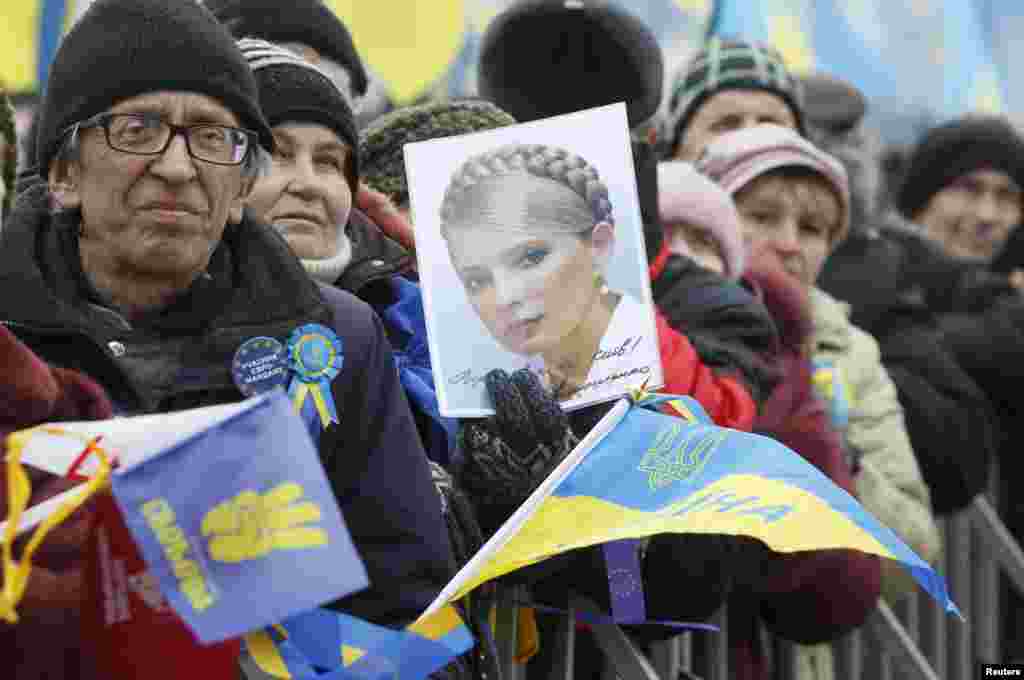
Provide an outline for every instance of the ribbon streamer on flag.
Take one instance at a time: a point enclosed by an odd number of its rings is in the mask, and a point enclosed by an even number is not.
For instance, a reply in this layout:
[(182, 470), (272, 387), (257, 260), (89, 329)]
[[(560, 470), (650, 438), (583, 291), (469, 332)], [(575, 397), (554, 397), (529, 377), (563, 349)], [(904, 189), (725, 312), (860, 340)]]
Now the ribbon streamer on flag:
[[(85, 487), (78, 487), (51, 502), (39, 513), (39, 505), (22, 512), (30, 491), (23, 475), (10, 474), (12, 508), (3, 527), (5, 557), (10, 557), (10, 543), (33, 522), (44, 522), (34, 540), (73, 511), (72, 503), (108, 482), (124, 521), (166, 600), (203, 645), (236, 637), (365, 588), (368, 582), (365, 568), (358, 555), (307, 430), (283, 390), (276, 390), (242, 402), (165, 414), (38, 427), (9, 435), (7, 458), (9, 467), (22, 462), (58, 475), (68, 474), (88, 442), (101, 435), (105, 450), (117, 458), (120, 467), (108, 476), (104, 458), (98, 468), (88, 460), (78, 466), (80, 475), (90, 478)], [(6, 562), (4, 610), (14, 606), (23, 574)]]
[(14, 625), (19, 619), (16, 609), (24, 594), (32, 569), (32, 558), (48, 533), (62, 522), (93, 496), (109, 487), (111, 466), (109, 458), (98, 445), (98, 438), (87, 442), (85, 450), (72, 467), (77, 467), (90, 456), (95, 456), (99, 465), (99, 471), (93, 478), (60, 503), (56, 510), (39, 525), (24, 550), (20, 560), (15, 560), (13, 556), (13, 544), (18, 534), (19, 523), (31, 496), (31, 486), (21, 462), (22, 453), (28, 432), (12, 434), (6, 457), (8, 484), (8, 519), (2, 535), (2, 549), (3, 586), (0, 592), (0, 618)]

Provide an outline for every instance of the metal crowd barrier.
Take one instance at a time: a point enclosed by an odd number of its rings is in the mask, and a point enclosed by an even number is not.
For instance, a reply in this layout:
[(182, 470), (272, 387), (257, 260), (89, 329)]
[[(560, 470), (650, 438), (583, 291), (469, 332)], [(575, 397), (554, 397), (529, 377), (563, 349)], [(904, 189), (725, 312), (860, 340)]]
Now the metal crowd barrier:
[[(940, 521), (944, 549), (941, 563), (936, 565), (947, 581), (951, 595), (967, 621), (946, 614), (930, 596), (917, 592), (895, 603), (882, 603), (864, 626), (834, 644), (835, 680), (974, 680), (978, 663), (1007, 661), (1000, 657), (1000, 611), (1001, 573), (1024, 595), (1024, 553), (999, 519), (990, 496), (979, 496), (966, 510)], [(713, 622), (721, 628), (721, 633), (685, 633), (650, 650), (641, 650), (615, 625), (592, 626), (597, 644), (605, 654), (607, 680), (676, 680), (683, 677), (704, 680), (728, 680), (727, 613), (723, 607)], [(514, 633), (502, 651), (504, 680), (532, 680), (536, 677), (572, 680), (574, 622), (567, 616), (557, 630), (540, 641), (548, 663), (537, 671), (531, 662), (530, 671), (513, 661)], [(499, 607), (500, 635), (514, 631), (515, 601), (523, 601), (511, 592)], [(782, 664), (781, 678), (795, 677), (793, 647), (781, 642), (775, 646), (775, 664)], [(572, 601), (575, 610), (586, 611), (594, 606), (578, 598)]]

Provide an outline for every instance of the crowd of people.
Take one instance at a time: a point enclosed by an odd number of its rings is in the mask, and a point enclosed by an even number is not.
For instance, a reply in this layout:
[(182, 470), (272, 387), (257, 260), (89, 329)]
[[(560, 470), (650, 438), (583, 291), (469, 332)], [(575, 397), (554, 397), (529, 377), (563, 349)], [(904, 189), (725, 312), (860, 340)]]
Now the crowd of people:
[[(607, 3), (522, 1), (493, 20), (482, 42), (477, 97), (416, 103), (369, 115), (362, 105), (370, 79), (346, 27), (320, 0), (96, 0), (62, 40), (28, 134), (17, 140), (10, 102), (0, 102), (0, 366), (0, 433), (50, 421), (161, 413), (240, 400), (230, 363), (239, 345), (251, 337), (285, 338), (294, 328), (319, 323), (342, 339), (346, 360), (329, 387), (342, 417), (316, 436), (320, 458), (370, 579), (370, 588), (328, 606), (384, 626), (406, 626), (605, 414), (607, 405), (563, 412), (557, 388), (530, 370), (490, 372), (484, 381), (495, 416), (458, 420), (442, 416), (433, 379), (402, 151), (405, 144), (487, 130), (617, 102), (626, 103), (666, 392), (694, 396), (718, 425), (774, 437), (848, 492), (929, 564), (944, 554), (937, 520), (964, 509), (989, 486), (992, 463), (999, 462), (1003, 518), (1014, 533), (1024, 532), (1024, 504), (1015, 501), (1016, 381), (1024, 367), (1024, 244), (1017, 230), (1024, 208), (1024, 137), (1004, 118), (972, 114), (929, 130), (904, 160), (898, 181), (884, 176), (879, 134), (866, 121), (870, 102), (839, 74), (796, 75), (773, 47), (738, 38), (711, 38), (677, 72), (668, 73), (653, 33), (632, 15)], [(832, 678), (831, 643), (864, 623), (880, 601), (895, 603), (918, 587), (898, 564), (849, 549), (778, 553), (752, 537), (666, 533), (638, 543), (647, 615), (653, 620), (706, 621), (727, 604), (730, 675), (743, 680), (772, 678), (774, 638), (795, 642), (800, 679)], [(203, 671), (198, 643), (172, 659), (148, 652), (94, 655), (104, 623), (88, 616), (87, 540), (96, 509), (87, 504), (55, 532), (38, 555), (17, 624), (0, 623), (0, 650), (19, 680), (166, 677)], [(481, 206), (498, 199), (521, 206), (517, 229), (601, 248), (606, 215), (588, 188), (570, 180), (551, 149), (522, 147), (520, 164), (473, 159), (491, 181), (469, 183), (446, 202), (444, 229), (452, 258), (471, 256), (472, 244), (491, 237)], [(601, 547), (573, 551), (511, 574), (506, 581), (527, 585), (536, 603), (563, 608), (571, 591), (612, 607)], [(493, 589), (486, 586), (461, 609), (477, 644), (434, 678), (499, 678), (491, 618)], [(1024, 603), (1006, 587), (1003, 657), (1024, 659)], [(597, 308), (612, 295), (598, 278), (585, 305), (566, 298), (549, 302), (567, 307), (562, 339), (589, 322), (571, 308)], [(576, 677), (599, 677), (602, 656), (584, 627), (577, 636)], [(68, 489), (68, 480), (35, 473), (33, 503)], [(641, 646), (679, 632), (669, 626), (626, 627)], [(555, 615), (524, 617), (543, 642)], [(517, 191), (546, 202), (540, 211), (508, 197)], [(528, 663), (528, 677), (545, 677), (542, 653)], [(0, 466), (0, 508), (7, 504), (7, 468)]]

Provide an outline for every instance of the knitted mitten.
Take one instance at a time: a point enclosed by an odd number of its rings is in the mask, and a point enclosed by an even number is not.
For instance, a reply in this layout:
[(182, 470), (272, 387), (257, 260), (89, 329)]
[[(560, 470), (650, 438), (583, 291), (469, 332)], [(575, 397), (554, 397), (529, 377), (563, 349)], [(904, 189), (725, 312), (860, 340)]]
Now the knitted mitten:
[(466, 420), (461, 423), (458, 442), (464, 454), (464, 462), (457, 472), (458, 485), (465, 490), (476, 509), (480, 525), (487, 536), (493, 533), (565, 457), (578, 442), (561, 407), (545, 389), (536, 375), (527, 369), (518, 370), (510, 376), (499, 368), (487, 374), (485, 384), (496, 414), (486, 419)]

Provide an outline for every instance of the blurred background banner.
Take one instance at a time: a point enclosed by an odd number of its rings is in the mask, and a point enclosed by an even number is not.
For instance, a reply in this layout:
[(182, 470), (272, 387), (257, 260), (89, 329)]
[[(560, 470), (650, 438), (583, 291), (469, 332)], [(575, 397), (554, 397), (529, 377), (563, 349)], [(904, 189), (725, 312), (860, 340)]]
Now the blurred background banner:
[[(667, 74), (686, 61), (706, 35), (737, 36), (774, 43), (797, 72), (819, 70), (841, 76), (863, 90), (871, 102), (870, 120), (879, 126), (886, 141), (897, 144), (912, 141), (930, 124), (971, 111), (1003, 112), (1024, 121), (1024, 91), (1007, 89), (1012, 64), (1024, 62), (1024, 17), (1019, 0), (644, 0), (609, 0), (643, 20), (656, 35), (665, 52)], [(480, 38), (493, 18), (519, 0), (324, 0), (347, 25), (378, 86), (396, 106), (427, 98), (469, 96), (476, 93), (476, 67)], [(0, 14), (0, 84), (13, 93), (37, 93), (45, 83), (46, 70), (65, 30), (94, 0), (4, 0)]]
[(1005, 82), (1009, 70), (998, 65), (1012, 63), (1013, 35), (1019, 36), (1024, 24), (1018, 20), (1011, 32), (1007, 32), (1005, 19), (1011, 12), (1008, 0), (759, 0), (719, 0), (710, 30), (711, 34), (761, 40), (777, 46), (795, 72), (821, 71), (839, 76), (861, 89), (870, 100), (871, 119), (880, 126), (887, 142), (903, 143), (934, 123), (973, 111), (1009, 113)]
[(357, 50), (373, 73), (384, 82), (391, 97), (398, 104), (406, 104), (434, 84), (455, 62), (465, 42), (468, 13), (466, 5), (474, 0), (435, 0), (428, 2), (420, 0), (325, 0), (350, 30)]
[(65, 29), (75, 18), (80, 5), (87, 5), (92, 0), (6, 0), (0, 10), (0, 82), (6, 90), (14, 92), (29, 92), (39, 90), (39, 83), (44, 83), (46, 72)]

